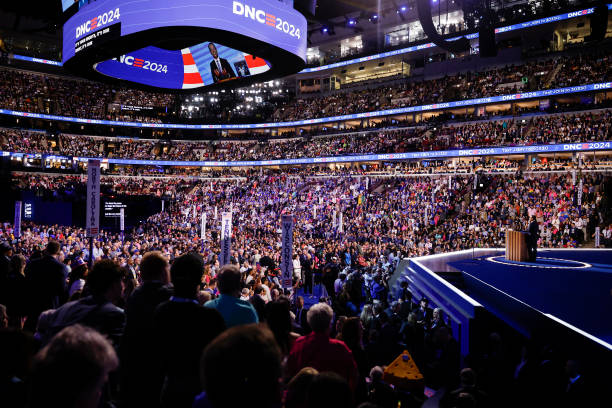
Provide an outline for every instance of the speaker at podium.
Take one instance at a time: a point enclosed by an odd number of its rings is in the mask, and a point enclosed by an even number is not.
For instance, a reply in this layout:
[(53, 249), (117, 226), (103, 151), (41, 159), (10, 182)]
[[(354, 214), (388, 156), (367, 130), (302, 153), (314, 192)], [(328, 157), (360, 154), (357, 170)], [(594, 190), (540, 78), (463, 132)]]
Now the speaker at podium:
[(510, 229), (506, 231), (506, 251), (505, 256), (507, 260), (514, 261), (524, 262), (529, 260), (529, 257), (527, 243), (527, 237), (528, 233), (522, 231), (518, 231)]

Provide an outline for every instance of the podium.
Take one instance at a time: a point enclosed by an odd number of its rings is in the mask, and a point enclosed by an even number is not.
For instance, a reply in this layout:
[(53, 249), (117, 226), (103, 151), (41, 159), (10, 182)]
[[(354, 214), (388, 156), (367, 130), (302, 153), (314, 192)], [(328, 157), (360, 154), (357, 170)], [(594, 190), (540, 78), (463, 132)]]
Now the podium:
[(511, 230), (506, 230), (506, 254), (505, 256), (507, 260), (524, 262), (522, 261), (528, 261), (529, 257), (526, 239), (527, 234), (526, 232)]

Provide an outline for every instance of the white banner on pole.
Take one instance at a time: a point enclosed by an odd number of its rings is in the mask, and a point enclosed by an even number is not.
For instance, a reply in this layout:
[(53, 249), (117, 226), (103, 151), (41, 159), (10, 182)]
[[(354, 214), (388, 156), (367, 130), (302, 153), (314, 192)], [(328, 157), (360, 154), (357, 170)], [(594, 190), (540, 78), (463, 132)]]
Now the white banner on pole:
[(96, 237), (99, 233), (99, 221), (100, 189), (100, 160), (88, 160), (87, 196), (86, 217), (86, 221), (87, 235), (90, 237)]
[(214, 220), (216, 221), (218, 217), (218, 209), (216, 205), (214, 208)]
[(316, 219), (317, 215), (317, 207), (315, 204), (313, 207), (313, 218)]
[(161, 212), (164, 212), (165, 210), (165, 200), (162, 200), (161, 203)]
[(335, 229), (337, 225), (337, 211), (335, 210), (333, 211), (332, 222), (332, 228), (334, 228)]
[(223, 212), (222, 215), (221, 238), (221, 252), (219, 261), (221, 266), (223, 266), (230, 263), (231, 240), (232, 222), (232, 216), (231, 212)]
[(343, 231), (343, 215), (342, 210), (339, 214), (339, 221), (338, 232), (342, 233)]
[(576, 170), (572, 170), (572, 185), (575, 185), (576, 183)]
[(598, 225), (595, 229), (595, 247), (598, 248), (600, 247), (600, 228)]
[(579, 182), (577, 198), (577, 205), (580, 206), (582, 205), (583, 187), (583, 179), (581, 178)]
[(14, 237), (19, 240), (21, 233), (21, 227), (22, 205), (22, 201), (16, 201), (15, 203), (15, 207), (14, 222), (13, 229)]
[(206, 236), (206, 221), (207, 221), (206, 217), (206, 213), (207, 212), (203, 211), (201, 219), (201, 239), (204, 240), (205, 240)]
[(449, 190), (452, 189), (452, 176), (449, 176), (448, 184), (448, 188)]
[(122, 233), (125, 229), (125, 210), (126, 209), (122, 208), (120, 210), (120, 230)]
[(282, 234), (281, 270), (281, 283), (284, 288), (292, 288), (293, 264), (292, 255), (293, 247), (293, 229), (294, 225), (293, 220), (293, 215), (283, 215), (281, 220)]

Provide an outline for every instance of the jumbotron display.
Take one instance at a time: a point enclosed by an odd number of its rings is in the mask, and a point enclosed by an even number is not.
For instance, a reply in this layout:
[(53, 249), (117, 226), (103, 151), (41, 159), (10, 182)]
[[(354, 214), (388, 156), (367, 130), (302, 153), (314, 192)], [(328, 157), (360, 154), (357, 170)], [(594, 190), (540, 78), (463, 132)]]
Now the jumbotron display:
[(304, 67), (307, 28), (305, 18), (297, 11), (281, 2), (262, 0), (237, 1), (213, 0), (204, 2), (193, 0), (177, 0), (169, 4), (162, 0), (135, 2), (120, 0), (103, 0), (83, 5), (63, 26), (63, 63), (66, 68), (88, 78), (111, 81), (125, 81), (142, 88), (180, 91), (222, 86), (229, 82), (237, 86), (243, 86), (255, 80), (264, 80), (297, 72)]

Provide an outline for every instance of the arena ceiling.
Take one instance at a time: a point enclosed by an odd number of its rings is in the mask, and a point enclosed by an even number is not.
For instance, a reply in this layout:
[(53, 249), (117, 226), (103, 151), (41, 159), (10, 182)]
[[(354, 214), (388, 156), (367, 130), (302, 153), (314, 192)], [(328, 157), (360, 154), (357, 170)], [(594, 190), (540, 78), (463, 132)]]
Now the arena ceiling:
[[(54, 37), (61, 42), (62, 13), (60, 0), (36, 0), (34, 1), (6, 1), (0, 2), (0, 30), (5, 29), (26, 34), (42, 34)], [(325, 24), (333, 25), (339, 29), (344, 29), (344, 21), (348, 18), (367, 18), (372, 14), (397, 8), (398, 2), (393, 0), (318, 0), (315, 15), (303, 14), (307, 15), (309, 32), (319, 31)], [(355, 27), (351, 30), (358, 31), (359, 27)]]

